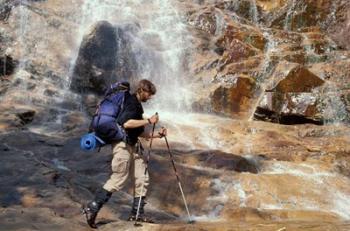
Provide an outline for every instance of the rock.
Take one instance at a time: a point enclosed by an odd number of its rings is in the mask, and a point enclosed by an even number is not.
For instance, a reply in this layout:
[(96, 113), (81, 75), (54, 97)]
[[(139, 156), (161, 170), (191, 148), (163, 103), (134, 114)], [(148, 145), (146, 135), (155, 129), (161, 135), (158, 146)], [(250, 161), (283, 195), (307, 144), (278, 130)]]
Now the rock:
[(18, 109), (14, 111), (15, 115), (21, 119), (23, 125), (26, 124), (27, 124), (33, 121), (36, 111), (28, 109)]
[(25, 107), (21, 106), (17, 106), (15, 109), (13, 106), (8, 106), (3, 105), (1, 106), (0, 121), (0, 130), (11, 130), (21, 128), (26, 125), (32, 122), (36, 113), (36, 111), (27, 106)]
[(218, 64), (219, 68), (221, 68), (226, 65), (230, 63), (237, 62), (241, 61), (257, 54), (257, 50), (252, 47), (236, 39), (235, 39), (231, 41), (231, 42), (224, 53)]
[(325, 82), (323, 79), (319, 77), (312, 72), (301, 65), (296, 63), (280, 62), (277, 66), (266, 89), (266, 91), (255, 113), (255, 118), (258, 119), (288, 124), (309, 122), (319, 124), (323, 123), (322, 109), (320, 108), (321, 96), (317, 91), (321, 91), (321, 87)]
[(88, 130), (88, 128), (84, 126), (86, 126), (86, 119), (82, 112), (73, 112), (66, 115), (62, 118), (62, 123), (64, 132), (71, 132), (74, 130), (80, 129), (83, 130)]
[(58, 96), (58, 91), (57, 90), (48, 88), (49, 89), (45, 89), (44, 94), (45, 95), (50, 97), (57, 96)]
[(7, 0), (3, 0), (5, 1), (0, 2), (0, 20), (6, 21), (9, 17), (11, 12), (11, 10), (14, 5), (15, 2), (16, 4), (16, 1)]
[(15, 129), (17, 129), (23, 126), (22, 120), (20, 118), (13, 114), (7, 113), (1, 113), (0, 118), (0, 129), (3, 131), (7, 131)]
[(325, 34), (311, 32), (313, 33), (304, 33), (303, 35), (304, 39), (302, 45), (307, 53), (310, 53), (318, 55), (324, 54), (336, 49), (336, 45), (334, 43), (332, 44), (331, 40), (324, 35)]
[(336, 12), (332, 12), (331, 17), (332, 20), (330, 22), (327, 26), (328, 26), (327, 31), (329, 35), (337, 44), (339, 46), (344, 49), (349, 50), (350, 48), (350, 16), (350, 3), (347, 1), (342, 1), (342, 4), (338, 7), (340, 8)]
[(190, 17), (189, 20), (190, 25), (194, 26), (194, 27), (207, 33), (211, 35), (215, 35), (218, 27), (217, 22), (217, 16), (215, 10), (215, 8), (207, 8), (203, 10), (198, 12), (197, 12)]
[(118, 80), (127, 80), (131, 78), (133, 72), (137, 69), (132, 52), (131, 53), (130, 43), (124, 30), (120, 27), (115, 27), (106, 21), (100, 21), (94, 25), (93, 29), (85, 36), (79, 50), (79, 54), (75, 65), (74, 74), (72, 80), (71, 89), (78, 92), (89, 91), (102, 94), (107, 85)]
[(94, 115), (97, 109), (97, 107), (101, 99), (99, 99), (96, 95), (92, 94), (86, 94), (83, 96), (83, 100), (82, 100), (85, 106), (86, 110), (90, 116)]
[(228, 75), (220, 77), (216, 80), (222, 82), (211, 94), (211, 106), (213, 111), (218, 113), (222, 113), (229, 116), (233, 116), (248, 111), (250, 107), (250, 103), (253, 96), (254, 92), (255, 81), (251, 77), (242, 75), (237, 76), (232, 75)]
[(288, 1), (289, 0), (270, 1), (272, 0), (256, 0), (256, 3), (261, 10), (265, 12), (271, 12), (275, 10), (280, 10), (285, 6)]
[(263, 57), (261, 56), (253, 56), (246, 59), (241, 62), (233, 63), (227, 65), (220, 71), (220, 75), (227, 75), (229, 74), (233, 75), (241, 73), (244, 74), (248, 73), (252, 75), (254, 75), (254, 71), (255, 73), (259, 72), (262, 64)]
[(264, 50), (265, 49), (265, 45), (267, 41), (264, 37), (262, 33), (254, 28), (250, 28), (246, 26), (240, 26), (230, 20), (227, 20), (225, 28), (221, 35), (218, 39), (216, 43), (217, 46), (223, 48), (230, 49), (234, 40), (237, 39), (256, 48), (260, 50)]
[(0, 77), (1, 79), (3, 75), (4, 76), (11, 75), (14, 71), (16, 67), (18, 62), (14, 60), (13, 59), (11, 56), (5, 55), (4, 56), (0, 56)]
[(283, 124), (297, 124), (306, 123), (323, 124), (323, 120), (322, 113), (319, 107), (320, 95), (313, 93), (287, 93), (283, 94), (274, 92), (266, 92), (260, 102), (256, 112), (254, 114), (254, 118), (256, 119), (280, 123)]
[(324, 83), (324, 80), (314, 74), (304, 67), (299, 64), (284, 62), (280, 62), (276, 68), (275, 72), (273, 74), (270, 78), (271, 80), (270, 84), (267, 85), (266, 90), (269, 91), (273, 91), (281, 93), (294, 92), (310, 92), (314, 89), (320, 86)]
[(258, 23), (259, 20), (258, 15), (259, 15), (261, 10), (259, 5), (256, 4), (256, 1), (244, 0), (240, 0), (242, 1), (228, 1), (224, 3), (226, 4), (222, 4), (222, 7), (227, 10), (234, 12), (239, 16), (254, 23)]

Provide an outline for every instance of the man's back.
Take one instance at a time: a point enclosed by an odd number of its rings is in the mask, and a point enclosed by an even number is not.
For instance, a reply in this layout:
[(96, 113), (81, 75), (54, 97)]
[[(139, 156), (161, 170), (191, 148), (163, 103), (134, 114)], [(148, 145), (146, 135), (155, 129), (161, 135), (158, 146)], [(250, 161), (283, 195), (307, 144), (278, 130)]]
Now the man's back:
[[(131, 94), (128, 92), (126, 92), (125, 95), (124, 108), (120, 116), (118, 117), (117, 122), (121, 125), (122, 125), (127, 121), (131, 119), (138, 120), (143, 119), (143, 113), (144, 113), (142, 105), (138, 100), (135, 94)], [(138, 128), (126, 129), (127, 135), (128, 133), (127, 139), (127, 143), (131, 145), (134, 145), (137, 141), (139, 135), (143, 133), (144, 129), (144, 127), (136, 127)]]

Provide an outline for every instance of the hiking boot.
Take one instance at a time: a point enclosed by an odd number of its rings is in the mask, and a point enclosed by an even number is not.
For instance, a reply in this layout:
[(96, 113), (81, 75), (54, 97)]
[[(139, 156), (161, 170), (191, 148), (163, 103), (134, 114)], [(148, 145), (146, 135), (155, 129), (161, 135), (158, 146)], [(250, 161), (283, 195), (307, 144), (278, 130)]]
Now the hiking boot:
[[(145, 201), (145, 197), (141, 197), (141, 199), (138, 216), (137, 221), (139, 222), (154, 223), (154, 221), (150, 218), (146, 217), (144, 214), (144, 207), (146, 203)], [(135, 197), (133, 203), (132, 209), (128, 219), (128, 221), (136, 221), (136, 217), (138, 205), (139, 205), (140, 197)]]
[(110, 198), (112, 194), (112, 193), (102, 188), (99, 190), (98, 190), (95, 196), (95, 199), (87, 204), (87, 206), (83, 207), (82, 210), (83, 214), (85, 214), (86, 220), (89, 226), (92, 228), (96, 229), (97, 227), (95, 221), (98, 213), (102, 207), (104, 203), (106, 203)]
[(92, 228), (96, 229), (97, 227), (95, 223), (96, 218), (99, 210), (99, 206), (98, 206), (97, 202), (93, 201), (89, 203), (88, 202), (87, 206), (82, 208), (82, 211), (86, 218), (88, 225)]

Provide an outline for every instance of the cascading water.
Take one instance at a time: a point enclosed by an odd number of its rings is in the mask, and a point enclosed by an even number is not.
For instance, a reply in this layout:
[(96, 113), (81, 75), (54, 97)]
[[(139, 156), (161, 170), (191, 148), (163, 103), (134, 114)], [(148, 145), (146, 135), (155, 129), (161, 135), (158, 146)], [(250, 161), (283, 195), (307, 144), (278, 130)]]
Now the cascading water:
[(284, 30), (290, 30), (291, 28), (291, 21), (294, 13), (296, 1), (294, 0), (291, 1), (291, 5), (288, 9), (285, 20), (284, 25)]
[(120, 25), (124, 23), (135, 23), (139, 25), (140, 31), (136, 34), (128, 34), (131, 44), (131, 48), (137, 63), (137, 79), (149, 79), (154, 82), (158, 89), (157, 94), (151, 104), (154, 110), (161, 111), (183, 111), (189, 108), (189, 101), (190, 93), (188, 89), (183, 68), (185, 53), (190, 47), (188, 32), (184, 23), (184, 19), (174, 7), (171, 2), (167, 0), (141, 1), (96, 1), (84, 1), (82, 8), (82, 14), (79, 33), (77, 37), (79, 41), (90, 26), (99, 21), (105, 20), (114, 25)]
[(28, 3), (27, 2), (26, 0), (21, 0), (19, 7), (20, 15), (18, 36), (19, 39), (20, 53), (21, 58), (19, 64), (19, 69), (23, 69), (25, 65), (26, 57), (26, 43), (25, 39), (28, 28), (28, 22), (29, 24), (28, 17), (28, 8), (24, 5)]
[(257, 7), (256, 0), (251, 0), (250, 14), (253, 20), (254, 24), (257, 24), (255, 25), (259, 24), (259, 13)]

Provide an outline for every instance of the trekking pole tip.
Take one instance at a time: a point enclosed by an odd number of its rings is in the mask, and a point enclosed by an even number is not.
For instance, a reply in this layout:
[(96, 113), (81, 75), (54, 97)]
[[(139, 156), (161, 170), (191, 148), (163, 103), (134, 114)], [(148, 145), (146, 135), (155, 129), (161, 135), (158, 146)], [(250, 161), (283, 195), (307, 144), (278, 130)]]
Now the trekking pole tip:
[(195, 220), (190, 220), (189, 219), (188, 224), (194, 224), (195, 222)]

